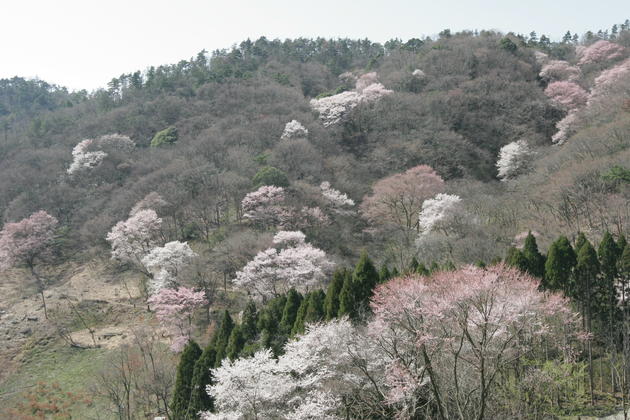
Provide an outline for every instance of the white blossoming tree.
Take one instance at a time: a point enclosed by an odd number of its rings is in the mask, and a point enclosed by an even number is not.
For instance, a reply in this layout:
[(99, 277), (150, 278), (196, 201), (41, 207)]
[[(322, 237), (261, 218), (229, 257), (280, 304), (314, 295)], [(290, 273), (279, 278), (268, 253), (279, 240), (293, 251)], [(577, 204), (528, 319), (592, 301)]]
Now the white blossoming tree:
[(421, 236), (437, 230), (445, 230), (450, 222), (452, 222), (457, 213), (461, 200), (460, 196), (441, 193), (430, 199), (423, 201), (422, 209), (419, 215), (419, 224), (421, 231)]
[(274, 242), (281, 248), (269, 248), (260, 252), (235, 275), (234, 284), (246, 290), (254, 290), (260, 298), (270, 298), (286, 292), (292, 288), (302, 291), (308, 290), (320, 285), (333, 265), (327, 258), (325, 252), (305, 242), (302, 232), (295, 232), (279, 231), (274, 238)]
[(108, 134), (95, 139), (86, 139), (81, 141), (74, 147), (72, 152), (73, 160), (67, 171), (68, 174), (73, 175), (80, 173), (87, 170), (92, 169), (100, 165), (106, 157), (113, 153), (130, 153), (135, 147), (135, 143), (127, 136), (116, 134)]
[(529, 146), (525, 140), (519, 140), (504, 146), (500, 149), (499, 156), (496, 166), (498, 170), (498, 177), (504, 181), (516, 177), (526, 171), (531, 160), (532, 152)]
[(146, 256), (142, 258), (142, 263), (152, 275), (152, 280), (150, 283), (150, 292), (155, 293), (166, 287), (172, 287), (176, 285), (178, 275), (182, 268), (189, 264), (197, 255), (186, 242), (173, 241), (167, 243), (163, 246), (153, 248)]
[(301, 123), (296, 120), (292, 120), (285, 125), (285, 128), (281, 137), (282, 140), (289, 139), (306, 138), (308, 135), (308, 131)]

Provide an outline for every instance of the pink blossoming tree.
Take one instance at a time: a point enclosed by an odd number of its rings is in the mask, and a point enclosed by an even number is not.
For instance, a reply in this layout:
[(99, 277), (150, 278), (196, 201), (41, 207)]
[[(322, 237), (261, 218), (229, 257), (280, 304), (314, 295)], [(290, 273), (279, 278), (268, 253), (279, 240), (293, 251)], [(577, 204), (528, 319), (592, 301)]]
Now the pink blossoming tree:
[(258, 190), (248, 193), (243, 199), (241, 203), (242, 210), (244, 214), (244, 218), (250, 221), (254, 224), (266, 228), (281, 224), (287, 216), (288, 212), (286, 208), (281, 205), (285, 199), (285, 191), (283, 187), (269, 186), (261, 186)]
[(578, 56), (579, 60), (578, 63), (580, 66), (594, 63), (600, 63), (621, 58), (625, 55), (625, 48), (618, 44), (604, 40), (600, 40), (585, 48), (578, 50)]
[(586, 104), (588, 97), (588, 93), (580, 86), (574, 82), (566, 81), (557, 81), (549, 84), (545, 90), (545, 94), (556, 104), (566, 110), (570, 110), (575, 109)]
[(45, 317), (48, 318), (44, 293), (47, 281), (36, 271), (37, 264), (45, 257), (49, 255), (58, 223), (57, 219), (51, 216), (44, 211), (39, 211), (19, 222), (6, 224), (0, 233), (0, 271), (15, 267), (26, 267), (36, 281), (38, 293), (40, 294), (44, 310)]
[(195, 292), (192, 288), (181, 287), (176, 289), (163, 288), (149, 298), (148, 302), (153, 308), (160, 323), (170, 331), (172, 342), (171, 349), (177, 352), (181, 351), (185, 345), (190, 339), (192, 331), (192, 318), (194, 311), (207, 303), (204, 292)]
[(389, 388), (387, 400), (396, 410), (401, 418), (407, 418), (417, 411), (419, 401), (432, 401), (438, 418), (485, 419), (487, 408), (501, 374), (518, 359), (532, 354), (544, 346), (548, 350), (554, 347), (567, 358), (571, 357), (570, 342), (573, 333), (579, 331), (577, 315), (570, 310), (568, 301), (560, 295), (539, 292), (537, 280), (517, 270), (500, 265), (484, 269), (468, 267), (455, 271), (441, 272), (429, 277), (415, 275), (392, 280), (376, 288), (371, 305), (375, 316), (368, 326), (368, 332), (391, 357), (388, 362), (386, 382)]

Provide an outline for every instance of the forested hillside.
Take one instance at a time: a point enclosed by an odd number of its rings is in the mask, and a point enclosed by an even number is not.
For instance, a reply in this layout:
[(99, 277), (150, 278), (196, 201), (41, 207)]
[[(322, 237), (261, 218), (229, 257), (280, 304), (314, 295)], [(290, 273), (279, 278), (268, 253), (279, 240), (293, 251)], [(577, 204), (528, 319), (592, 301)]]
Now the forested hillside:
[(0, 414), (13, 418), (176, 419), (444, 419), (553, 418), (627, 411), (630, 394), (630, 313), (627, 301), (630, 273), (630, 119), (630, 21), (604, 31), (565, 35), (562, 41), (491, 31), (450, 33), (447, 29), (434, 38), (377, 42), (343, 39), (248, 40), (235, 47), (116, 77), (103, 90), (74, 92), (39, 80), (0, 79), (0, 270)]

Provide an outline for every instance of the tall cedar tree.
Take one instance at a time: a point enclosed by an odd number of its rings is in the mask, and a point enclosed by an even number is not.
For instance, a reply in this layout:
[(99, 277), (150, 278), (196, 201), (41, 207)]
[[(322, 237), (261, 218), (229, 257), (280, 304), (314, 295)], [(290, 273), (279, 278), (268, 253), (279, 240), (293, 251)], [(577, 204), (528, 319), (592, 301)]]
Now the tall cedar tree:
[(346, 274), (348, 270), (344, 268), (342, 269), (338, 269), (333, 273), (332, 280), (327, 289), (325, 303), (324, 302), (325, 310), (325, 314), (326, 320), (330, 320), (336, 318), (338, 314), (339, 310), (339, 296), (341, 292)]
[(608, 333), (609, 345), (612, 346), (615, 335), (614, 326), (616, 317), (617, 301), (617, 292), (616, 288), (617, 274), (617, 261), (619, 257), (619, 250), (611, 234), (607, 231), (604, 235), (598, 247), (598, 254), (600, 266), (601, 277), (598, 283), (598, 293), (600, 306), (599, 311), (599, 316), (608, 328)]
[(550, 246), (545, 266), (544, 287), (549, 290), (558, 291), (563, 291), (566, 295), (571, 296), (573, 292), (572, 271), (576, 263), (576, 254), (569, 241), (565, 236), (561, 236)]
[(216, 359), (216, 351), (212, 345), (208, 345), (194, 365), (194, 369), (192, 379), (192, 385), (190, 401), (188, 408), (187, 419), (196, 419), (198, 411), (214, 411), (214, 400), (206, 391), (206, 386), (213, 384), (213, 378), (211, 370), (214, 367)]
[(357, 264), (354, 271), (352, 281), (354, 284), (357, 308), (361, 313), (365, 313), (369, 311), (369, 300), (372, 295), (374, 287), (379, 283), (379, 276), (372, 262), (368, 256), (367, 252), (363, 251)]
[(582, 232), (578, 232), (578, 235), (575, 242), (575, 246), (574, 249), (577, 254), (583, 245), (587, 242), (587, 239), (584, 233)]
[(510, 247), (507, 252), (505, 262), (508, 266), (512, 267), (517, 268), (521, 271), (526, 272), (528, 267), (527, 260), (525, 256), (522, 251), (521, 251), (515, 247)]
[(338, 316), (342, 316), (346, 315), (351, 318), (355, 319), (357, 315), (357, 293), (355, 289), (355, 284), (353, 281), (353, 275), (349, 273), (345, 277), (341, 291), (339, 295), (339, 305)]
[(325, 314), (324, 309), (325, 293), (321, 290), (316, 290), (312, 292), (306, 312), (304, 320), (306, 324), (310, 324), (322, 321)]
[(630, 283), (630, 245), (626, 244), (617, 262), (617, 266), (618, 274), (621, 284), (621, 291), (622, 305), (625, 310), (629, 290), (628, 290)]
[(312, 296), (312, 292), (306, 295), (302, 301), (298, 310), (294, 324), (291, 331), (291, 336), (295, 336), (299, 334), (304, 334), (304, 329), (306, 313), (308, 306)]
[(187, 415), (189, 403), (191, 398), (192, 380), (195, 364), (203, 352), (196, 342), (190, 340), (183, 349), (177, 371), (176, 381), (175, 383), (171, 405), (171, 410), (174, 418), (179, 419), (184, 419)]
[(621, 256), (627, 244), (627, 242), (626, 237), (622, 234), (621, 233), (617, 242), (618, 252), (619, 250), (619, 255)]
[(216, 350), (216, 354), (215, 367), (219, 367), (222, 361), (227, 355), (227, 348), (232, 330), (234, 327), (234, 323), (228, 311), (225, 310), (222, 318), (220, 327), (215, 333), (211, 342)]
[(411, 261), (408, 267), (408, 273), (416, 273), (419, 271), (417, 271), (420, 264), (419, 263), (415, 256), (414, 256)]
[(247, 341), (253, 341), (257, 335), (258, 331), (257, 327), (258, 315), (254, 301), (250, 300), (245, 308), (243, 312), (242, 321), (240, 328), (244, 339)]
[(283, 311), (282, 318), (280, 324), (280, 332), (285, 335), (290, 335), (297, 316), (298, 311), (303, 299), (302, 295), (294, 289), (290, 289), (287, 294), (287, 298), (285, 306)]
[[(578, 252), (577, 261), (575, 268), (575, 274), (576, 282), (575, 289), (577, 298), (581, 303), (583, 310), (586, 331), (591, 333), (593, 290), (600, 271), (600, 267), (596, 252), (591, 243), (587, 240), (582, 246)], [(592, 348), (592, 340), (587, 340), (589, 380), (589, 385), (591, 397), (591, 404), (594, 400), (593, 393), (593, 383)]]
[(232, 330), (226, 350), (226, 356), (232, 361), (236, 360), (239, 356), (245, 344), (245, 339), (241, 330), (241, 326), (235, 326)]
[(522, 252), (526, 260), (527, 268), (527, 272), (531, 275), (539, 278), (543, 277), (545, 269), (545, 258), (539, 251), (536, 239), (534, 235), (530, 231), (527, 236), (525, 240), (524, 246)]

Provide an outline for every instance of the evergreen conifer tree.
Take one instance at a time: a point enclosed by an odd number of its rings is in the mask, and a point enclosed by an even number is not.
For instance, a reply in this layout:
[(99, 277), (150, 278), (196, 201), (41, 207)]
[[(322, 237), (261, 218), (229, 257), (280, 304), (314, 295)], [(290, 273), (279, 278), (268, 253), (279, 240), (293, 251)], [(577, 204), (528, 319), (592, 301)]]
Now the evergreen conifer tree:
[(176, 379), (173, 394), (172, 400), (170, 405), (174, 418), (183, 419), (186, 417), (190, 400), (191, 400), (192, 380), (195, 364), (203, 352), (196, 342), (190, 340), (183, 349), (177, 369)]
[(309, 303), (313, 293), (308, 293), (303, 299), (297, 312), (297, 315), (293, 326), (291, 330), (291, 336), (293, 336), (304, 333), (304, 329), (305, 321), (306, 314)]
[(574, 249), (576, 253), (577, 254), (583, 245), (588, 241), (584, 233), (582, 232), (578, 232), (578, 235), (575, 242), (575, 246)]
[(211, 342), (215, 349), (216, 350), (215, 367), (219, 367), (222, 361), (227, 355), (227, 348), (232, 330), (234, 327), (234, 323), (228, 311), (225, 309), (221, 323), (219, 329), (215, 333)]
[(280, 322), (280, 332), (286, 336), (290, 335), (297, 316), (298, 311), (303, 299), (302, 295), (294, 289), (290, 289), (287, 295), (286, 303), (283, 311), (282, 318)]
[(245, 339), (242, 332), (241, 326), (235, 326), (232, 330), (226, 350), (226, 355), (229, 359), (233, 361), (237, 359), (245, 344)]
[(338, 317), (347, 316), (353, 319), (357, 317), (357, 298), (352, 275), (345, 275), (344, 281), (339, 297), (339, 306)]
[(325, 295), (322, 290), (316, 290), (311, 293), (308, 304), (304, 319), (304, 324), (320, 322), (324, 319), (324, 307)]
[(326, 320), (330, 320), (336, 318), (338, 314), (339, 310), (339, 295), (340, 295), (347, 269), (343, 269), (338, 269), (333, 273), (332, 280), (327, 289), (325, 303)]
[(545, 265), (544, 288), (555, 291), (562, 290), (566, 295), (571, 296), (573, 292), (573, 288), (572, 271), (576, 263), (576, 255), (568, 239), (564, 236), (560, 236), (550, 247)]
[(620, 257), (621, 256), (627, 244), (627, 241), (625, 235), (621, 234), (617, 242), (617, 246), (619, 253)]
[(526, 237), (522, 253), (526, 261), (526, 271), (531, 275), (539, 278), (543, 278), (545, 267), (545, 258), (539, 251), (536, 239), (530, 230), (527, 237)]
[(372, 295), (373, 290), (379, 281), (379, 276), (372, 262), (368, 257), (367, 252), (363, 251), (353, 273), (352, 280), (355, 292), (357, 308), (361, 313), (369, 311), (369, 300)]
[(507, 252), (505, 262), (508, 266), (516, 268), (524, 272), (526, 272), (528, 266), (528, 262), (522, 251), (521, 251), (515, 247), (510, 247)]
[(258, 331), (257, 326), (258, 316), (256, 308), (254, 301), (250, 300), (245, 308), (243, 312), (242, 318), (242, 322), (240, 327), (242, 335), (245, 341), (251, 341), (255, 339), (257, 335)]
[(198, 411), (214, 411), (214, 400), (206, 391), (206, 386), (212, 384), (213, 378), (211, 370), (215, 366), (216, 352), (212, 345), (208, 345), (194, 365), (191, 390), (191, 396), (186, 419), (196, 419)]
[(379, 281), (382, 283), (386, 282), (391, 276), (391, 275), (388, 268), (386, 264), (383, 264), (383, 265), (379, 271)]
[(419, 267), (419, 263), (415, 256), (414, 256), (409, 264), (408, 269), (408, 273), (417, 273), (418, 267)]

